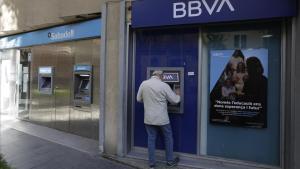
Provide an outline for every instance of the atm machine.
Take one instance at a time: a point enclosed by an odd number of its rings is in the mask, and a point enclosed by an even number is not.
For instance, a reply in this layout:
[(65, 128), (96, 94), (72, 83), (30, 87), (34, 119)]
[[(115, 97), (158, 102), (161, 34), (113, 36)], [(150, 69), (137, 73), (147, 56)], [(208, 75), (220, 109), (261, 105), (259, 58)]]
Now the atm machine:
[(92, 65), (75, 65), (74, 68), (73, 75), (74, 87), (73, 85), (74, 93), (74, 99), (73, 106), (80, 109), (89, 108), (92, 103)]
[(184, 106), (184, 68), (182, 67), (148, 67), (147, 70), (147, 78), (149, 79), (154, 71), (159, 70), (163, 71), (163, 77), (162, 81), (168, 84), (175, 93), (175, 90), (180, 90), (180, 94), (181, 100), (178, 104), (174, 104), (168, 103), (168, 112), (170, 113), (174, 113), (183, 114)]
[(38, 89), (39, 93), (44, 94), (52, 95), (53, 93), (53, 75), (54, 71), (53, 67), (49, 66), (42, 66), (44, 67), (39, 67), (38, 72)]

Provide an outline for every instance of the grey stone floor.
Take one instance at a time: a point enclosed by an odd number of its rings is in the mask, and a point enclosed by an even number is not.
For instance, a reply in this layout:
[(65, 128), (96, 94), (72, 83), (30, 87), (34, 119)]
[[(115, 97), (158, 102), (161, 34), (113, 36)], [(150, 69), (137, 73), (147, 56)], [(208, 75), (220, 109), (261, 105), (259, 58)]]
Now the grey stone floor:
[(0, 145), (0, 151), (4, 156), (7, 161), (13, 168), (20, 169), (130, 169), (130, 167), (126, 166), (95, 156), (72, 149), (61, 145), (44, 140), (34, 136), (29, 135), (13, 129), (8, 129), (1, 132)]
[(24, 133), (13, 129), (2, 130), (0, 137), (0, 151), (4, 156), (7, 161), (13, 168), (18, 169), (131, 169), (131, 167), (123, 165), (119, 163), (105, 159), (99, 156), (86, 153), (58, 144), (49, 141), (30, 135)]
[[(134, 166), (138, 169), (149, 169), (145, 154), (132, 154), (127, 157), (122, 158), (118, 157), (109, 157), (103, 158), (99, 153), (98, 141), (63, 132), (53, 129), (27, 122), (18, 120), (13, 117), (0, 114), (0, 153), (4, 154), (7, 161), (16, 169), (97, 169), (132, 169), (128, 166)], [(165, 169), (167, 168), (164, 162), (158, 162), (156, 169)], [(192, 169), (185, 166), (175, 167), (173, 169)], [(141, 158), (134, 158), (136, 157), (143, 157)], [(121, 165), (123, 164), (129, 164), (127, 165)]]

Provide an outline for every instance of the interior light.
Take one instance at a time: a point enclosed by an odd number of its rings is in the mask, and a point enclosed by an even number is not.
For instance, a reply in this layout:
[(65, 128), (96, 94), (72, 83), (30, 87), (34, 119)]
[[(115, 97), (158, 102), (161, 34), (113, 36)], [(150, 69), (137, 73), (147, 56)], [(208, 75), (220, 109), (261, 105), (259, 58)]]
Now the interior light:
[(79, 76), (84, 77), (89, 77), (91, 75), (86, 74), (82, 74)]
[(262, 38), (269, 38), (274, 36), (271, 34), (265, 34), (267, 35), (263, 35)]

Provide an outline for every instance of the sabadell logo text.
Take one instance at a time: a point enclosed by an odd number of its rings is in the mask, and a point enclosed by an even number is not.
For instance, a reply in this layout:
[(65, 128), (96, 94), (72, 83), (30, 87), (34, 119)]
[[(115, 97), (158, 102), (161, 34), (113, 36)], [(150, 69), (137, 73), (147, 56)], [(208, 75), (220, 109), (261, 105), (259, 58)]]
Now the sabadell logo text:
[(73, 38), (75, 34), (75, 31), (73, 30), (68, 30), (64, 32), (49, 32), (48, 34), (48, 38), (52, 39), (50, 40), (55, 40), (68, 39)]

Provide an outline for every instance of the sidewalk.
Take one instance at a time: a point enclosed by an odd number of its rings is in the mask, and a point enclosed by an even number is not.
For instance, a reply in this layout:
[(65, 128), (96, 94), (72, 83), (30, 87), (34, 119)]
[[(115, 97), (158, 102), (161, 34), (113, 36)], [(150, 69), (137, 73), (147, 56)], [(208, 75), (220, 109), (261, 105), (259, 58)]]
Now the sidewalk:
[[(133, 169), (128, 166), (136, 166), (133, 168), (141, 169), (148, 169), (147, 157), (144, 157), (144, 154), (129, 154), (129, 156), (124, 158), (113, 156), (103, 156), (99, 154), (98, 141), (63, 132), (50, 128), (34, 124), (29, 122), (18, 120), (12, 117), (5, 115), (0, 116), (0, 153), (2, 153), (9, 164), (16, 169), (97, 169)], [(158, 162), (156, 169), (166, 169), (165, 162)], [(174, 167), (174, 169), (190, 169), (192, 167), (182, 166), (180, 167)]]
[[(77, 136), (40, 126), (25, 122), (12, 119), (5, 117), (1, 117), (0, 140), (0, 151), (4, 156), (9, 165), (16, 169), (133, 169), (131, 167), (112, 161), (106, 159), (98, 155), (98, 146), (97, 141)], [(30, 134), (26, 133), (30, 129)]]

